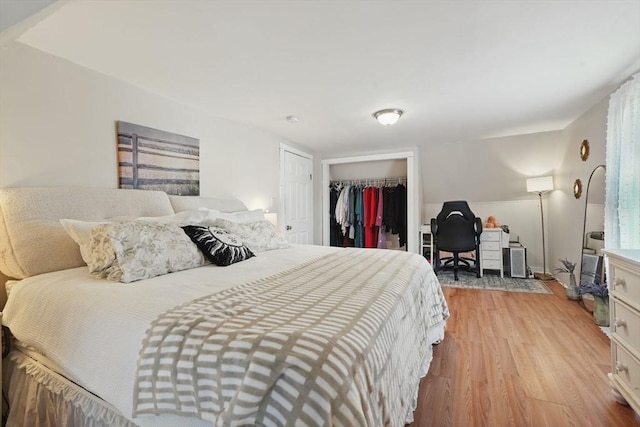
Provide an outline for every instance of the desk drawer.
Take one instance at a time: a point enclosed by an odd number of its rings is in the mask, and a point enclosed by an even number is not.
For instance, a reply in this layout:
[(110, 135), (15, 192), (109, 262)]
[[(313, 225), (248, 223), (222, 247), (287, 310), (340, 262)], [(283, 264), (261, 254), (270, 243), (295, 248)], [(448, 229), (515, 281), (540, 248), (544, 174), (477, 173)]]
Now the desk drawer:
[(481, 247), (483, 250), (490, 251), (497, 251), (501, 249), (500, 247), (500, 243), (497, 241), (485, 241), (481, 243)]
[(484, 269), (497, 269), (497, 270), (501, 269), (501, 261), (499, 260), (487, 260), (483, 258), (482, 267)]
[(501, 261), (502, 259), (501, 255), (501, 251), (497, 251), (483, 250), (481, 254), (483, 261), (486, 260), (496, 260)]
[(501, 237), (501, 231), (503, 230), (497, 230), (496, 232), (492, 231), (485, 230), (481, 235), (481, 240), (482, 242), (489, 241), (494, 241), (499, 242)]
[(610, 298), (613, 322), (611, 326), (612, 333), (616, 335), (616, 339), (623, 341), (631, 348), (635, 349), (640, 354), (640, 314), (614, 298)]

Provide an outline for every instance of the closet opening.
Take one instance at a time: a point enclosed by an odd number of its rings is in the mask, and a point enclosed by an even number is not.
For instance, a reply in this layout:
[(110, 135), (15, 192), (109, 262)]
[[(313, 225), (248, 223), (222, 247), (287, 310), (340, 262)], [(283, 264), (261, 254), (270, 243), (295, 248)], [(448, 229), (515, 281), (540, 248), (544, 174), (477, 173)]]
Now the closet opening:
[(417, 219), (419, 217), (416, 184), (416, 170), (414, 162), (414, 153), (401, 152), (365, 156), (340, 158), (323, 160), (323, 244), (331, 246), (368, 248), (381, 248), (419, 252)]
[(329, 185), (330, 201), (330, 246), (406, 250), (407, 246), (407, 176), (396, 178), (381, 178), (342, 180), (332, 180)]

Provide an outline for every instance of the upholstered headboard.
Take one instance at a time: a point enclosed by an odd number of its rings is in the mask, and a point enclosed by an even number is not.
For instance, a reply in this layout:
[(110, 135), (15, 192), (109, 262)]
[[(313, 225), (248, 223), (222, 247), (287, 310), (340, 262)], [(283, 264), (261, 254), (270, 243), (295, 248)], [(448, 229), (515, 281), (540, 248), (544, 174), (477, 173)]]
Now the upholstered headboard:
[(169, 196), (161, 191), (132, 190), (108, 188), (84, 187), (27, 187), (25, 188), (0, 188), (0, 271), (7, 276), (18, 279), (53, 271), (77, 267), (84, 265), (78, 246), (63, 228), (59, 220), (64, 218), (86, 221), (95, 221), (169, 215), (186, 210), (196, 210), (202, 207), (228, 212), (245, 211), (247, 207), (236, 198), (210, 198), (194, 196)]
[(58, 220), (64, 218), (92, 221), (121, 217), (160, 216), (174, 214), (173, 208), (166, 193), (159, 191), (127, 190), (108, 188), (70, 187), (32, 187), (30, 188), (8, 188), (0, 189), (0, 270), (7, 276), (19, 279), (47, 272), (76, 267), (84, 265), (78, 246), (65, 231)]
[(179, 212), (191, 210), (197, 210), (201, 208), (205, 208), (217, 210), (221, 212), (235, 212), (248, 210), (245, 204), (239, 200), (230, 196), (223, 198), (211, 198), (196, 196), (180, 196), (170, 195), (169, 198), (175, 212)]

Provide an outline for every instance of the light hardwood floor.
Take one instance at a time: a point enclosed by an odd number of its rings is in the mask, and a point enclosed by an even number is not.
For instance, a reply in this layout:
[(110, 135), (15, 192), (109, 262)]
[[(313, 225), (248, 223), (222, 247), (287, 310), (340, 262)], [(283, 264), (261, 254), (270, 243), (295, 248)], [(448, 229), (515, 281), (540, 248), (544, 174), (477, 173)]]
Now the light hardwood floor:
[(415, 420), (409, 427), (469, 427), (473, 426), (514, 427), (613, 426), (617, 427), (640, 426), (640, 420), (629, 407), (620, 405), (613, 399), (606, 375), (610, 370), (610, 345), (608, 337), (595, 325), (589, 312), (577, 303), (566, 298), (563, 286), (556, 282), (546, 282), (554, 295), (444, 288), (451, 312), (444, 341), (434, 348), (434, 357), (428, 374), (421, 382)]

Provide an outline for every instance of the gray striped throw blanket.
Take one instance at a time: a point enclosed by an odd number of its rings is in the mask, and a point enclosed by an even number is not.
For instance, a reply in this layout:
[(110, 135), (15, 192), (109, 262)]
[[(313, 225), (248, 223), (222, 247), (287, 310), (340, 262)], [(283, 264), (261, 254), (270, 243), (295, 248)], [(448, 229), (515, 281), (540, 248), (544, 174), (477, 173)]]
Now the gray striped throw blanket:
[(171, 413), (199, 417), (221, 426), (259, 425), (272, 426), (403, 426), (415, 409), (419, 378), (425, 373), (432, 354), (426, 330), (448, 317), (448, 309), (439, 284), (429, 264), (421, 256), (399, 251), (368, 249), (344, 249), (276, 275), (200, 298), (163, 313), (152, 323), (144, 340), (139, 359), (134, 404), (135, 416)]

